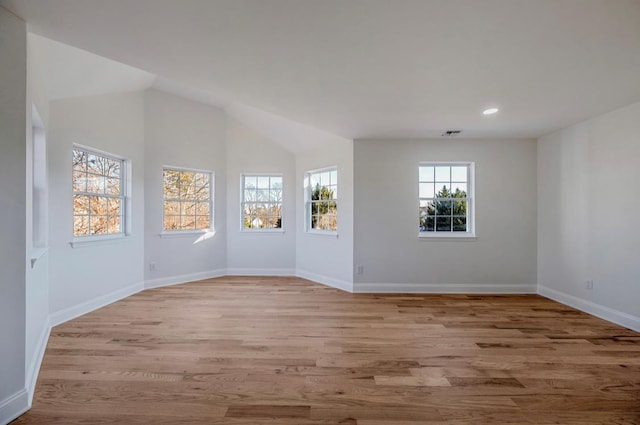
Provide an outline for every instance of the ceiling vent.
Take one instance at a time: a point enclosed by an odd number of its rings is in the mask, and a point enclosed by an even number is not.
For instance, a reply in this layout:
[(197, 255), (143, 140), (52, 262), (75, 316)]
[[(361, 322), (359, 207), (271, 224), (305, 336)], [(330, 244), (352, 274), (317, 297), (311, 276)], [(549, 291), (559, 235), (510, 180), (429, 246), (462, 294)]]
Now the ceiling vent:
[(454, 137), (460, 135), (462, 132), (462, 130), (447, 130), (440, 136), (447, 137)]

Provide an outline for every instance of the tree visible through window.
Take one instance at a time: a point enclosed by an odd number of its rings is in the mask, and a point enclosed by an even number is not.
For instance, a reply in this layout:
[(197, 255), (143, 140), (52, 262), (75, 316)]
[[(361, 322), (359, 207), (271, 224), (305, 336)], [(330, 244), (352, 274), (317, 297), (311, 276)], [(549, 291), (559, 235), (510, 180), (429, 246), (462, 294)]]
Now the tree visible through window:
[(163, 230), (168, 231), (191, 230), (207, 230), (211, 228), (211, 173), (205, 172), (176, 169), (164, 168), (163, 173)]
[(445, 164), (434, 163), (420, 165), (419, 170), (419, 232), (424, 233), (445, 233), (460, 232), (471, 233), (471, 199), (469, 195), (471, 182), (471, 164)]
[(243, 175), (242, 180), (243, 189), (242, 196), (242, 215), (243, 229), (282, 229), (282, 203), (283, 177), (280, 175)]
[(337, 195), (338, 189), (336, 168), (315, 171), (307, 173), (308, 185), (308, 202), (307, 206), (308, 220), (308, 229), (312, 230), (333, 231), (337, 231)]
[(106, 235), (124, 233), (124, 210), (125, 198), (123, 181), (124, 177), (124, 161), (118, 158), (102, 155), (80, 148), (73, 148), (72, 154), (73, 215), (73, 231), (74, 237), (78, 237), (94, 235)]

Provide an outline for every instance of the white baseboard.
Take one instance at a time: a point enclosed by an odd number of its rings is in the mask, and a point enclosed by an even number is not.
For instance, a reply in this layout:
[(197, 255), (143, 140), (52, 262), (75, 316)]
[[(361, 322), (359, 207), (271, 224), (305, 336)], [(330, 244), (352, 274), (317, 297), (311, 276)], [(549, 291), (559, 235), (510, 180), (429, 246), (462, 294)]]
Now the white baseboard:
[(28, 407), (31, 407), (35, 390), (37, 379), (50, 334), (51, 328), (49, 319), (48, 317), (44, 324), (37, 343), (36, 349), (28, 366), (25, 383), (28, 394)]
[(25, 388), (12, 395), (0, 401), (0, 424), (7, 424), (21, 415), (29, 409), (28, 400), (28, 395), (27, 391)]
[(225, 276), (225, 269), (220, 269), (218, 270), (213, 270), (188, 274), (165, 277), (145, 281), (144, 285), (144, 289), (148, 289), (174, 285), (218, 277)]
[(119, 289), (108, 294), (103, 295), (77, 305), (50, 314), (49, 321), (52, 327), (56, 326), (70, 320), (105, 306), (136, 293), (144, 289), (143, 283), (138, 283)]
[(538, 293), (543, 296), (603, 319), (638, 332), (640, 332), (640, 317), (631, 315), (594, 302), (570, 295), (566, 293), (558, 291), (542, 285), (538, 285)]
[(310, 280), (328, 286), (345, 291), (349, 292), (353, 292), (353, 283), (314, 273), (298, 269), (297, 268), (295, 276)]
[(296, 276), (296, 271), (292, 268), (227, 268), (225, 274), (231, 276)]
[(354, 292), (359, 293), (419, 293), (430, 294), (537, 294), (537, 286), (534, 284), (437, 284), (415, 283), (354, 283)]

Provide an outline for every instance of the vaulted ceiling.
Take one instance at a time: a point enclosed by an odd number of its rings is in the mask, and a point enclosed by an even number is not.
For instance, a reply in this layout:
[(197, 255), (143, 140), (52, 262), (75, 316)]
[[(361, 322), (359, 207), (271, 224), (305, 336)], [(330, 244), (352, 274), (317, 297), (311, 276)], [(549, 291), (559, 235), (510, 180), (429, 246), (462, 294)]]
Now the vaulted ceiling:
[[(0, 0), (0, 4), (27, 20), (29, 31), (131, 66), (160, 77), (155, 83), (178, 92), (197, 93), (201, 100), (277, 115), (345, 138), (438, 137), (445, 129), (462, 129), (466, 137), (532, 138), (640, 100), (640, 0), (143, 0)], [(488, 106), (500, 107), (500, 112), (488, 118), (481, 113)], [(144, 73), (138, 82), (146, 84)]]

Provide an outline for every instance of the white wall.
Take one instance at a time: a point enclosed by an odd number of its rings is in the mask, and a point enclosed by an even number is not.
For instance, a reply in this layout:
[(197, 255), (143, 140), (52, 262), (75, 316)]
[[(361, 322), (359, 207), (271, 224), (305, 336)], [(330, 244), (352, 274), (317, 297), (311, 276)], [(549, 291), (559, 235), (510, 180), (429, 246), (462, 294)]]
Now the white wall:
[[(145, 279), (148, 287), (200, 279), (223, 273), (226, 266), (226, 155), (225, 140), (226, 134), (225, 115), (221, 109), (185, 99), (155, 90), (147, 90), (145, 94), (144, 126), (145, 130), (145, 202), (146, 206), (144, 259)], [(189, 235), (177, 237), (159, 237), (162, 230), (162, 166), (184, 167), (210, 171), (215, 174), (214, 211), (215, 236), (197, 242), (202, 235)], [(155, 271), (150, 270), (149, 263), (155, 263)]]
[(26, 93), (27, 89), (26, 75), (27, 65), (26, 24), (0, 6), (0, 117), (0, 325), (0, 423), (7, 422), (25, 409), (27, 405), (27, 397), (25, 389), (25, 290), (26, 248), (25, 244), (26, 208), (26, 150), (25, 146), (27, 119)]
[[(232, 118), (228, 118), (227, 125), (227, 274), (295, 274), (296, 242), (296, 205), (299, 201), (296, 197), (295, 156), (271, 140), (255, 132)], [(269, 232), (241, 231), (241, 176), (243, 174), (274, 173), (283, 174), (283, 209), (282, 232)]]
[[(99, 299), (111, 298), (116, 299), (142, 288), (143, 279), (144, 221), (144, 101), (142, 92), (134, 92), (51, 101), (50, 105), (49, 134), (48, 145), (49, 149), (50, 271), (50, 294), (49, 307), (55, 322), (66, 319), (90, 309), (90, 304)], [(131, 161), (132, 174), (131, 235), (113, 242), (103, 241), (92, 246), (72, 248), (70, 244), (73, 235), (72, 224), (71, 155), (73, 142), (123, 157)]]
[[(353, 290), (354, 182), (353, 178), (354, 150), (352, 141), (326, 143), (323, 148), (297, 154), (296, 159), (296, 217), (297, 221), (296, 244), (296, 266), (298, 275), (325, 284), (347, 290)], [(325, 235), (312, 233), (305, 231), (304, 179), (307, 171), (323, 168), (337, 166), (338, 174), (338, 235)]]
[[(34, 191), (34, 155), (33, 148), (34, 136), (46, 147), (46, 129), (48, 125), (49, 104), (44, 95), (45, 90), (42, 77), (42, 70), (37, 67), (31, 47), (32, 38), (28, 36), (27, 126), (26, 145), (27, 154), (26, 171), (26, 240), (28, 265), (26, 269), (26, 335), (25, 360), (27, 368), (26, 373), (26, 386), (32, 398), (38, 370), (48, 336), (49, 298), (49, 259), (46, 247), (48, 243), (48, 194), (46, 190), (46, 183)], [(35, 227), (33, 215), (38, 228), (38, 240), (34, 240)], [(46, 174), (46, 157), (43, 162), (35, 165), (44, 168)], [(37, 259), (33, 266), (30, 262), (31, 258)], [(31, 115), (35, 112), (36, 116)]]
[[(536, 274), (536, 140), (446, 140), (416, 141), (378, 140), (356, 140), (355, 145), (355, 226), (354, 264), (363, 266), (363, 274), (354, 276), (356, 291), (371, 291), (518, 292), (535, 292)], [(476, 240), (418, 239), (418, 166), (421, 161), (475, 161)]]
[[(640, 102), (573, 126), (539, 139), (538, 144), (538, 279), (541, 293), (571, 305), (640, 330), (640, 231), (637, 226), (640, 207), (640, 165)], [(594, 280), (593, 289), (586, 289), (586, 280)]]

